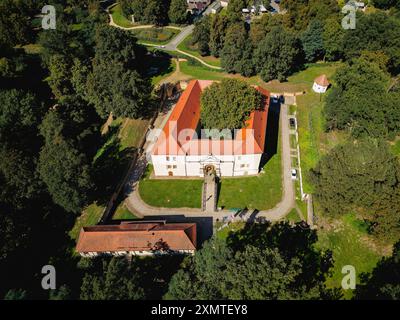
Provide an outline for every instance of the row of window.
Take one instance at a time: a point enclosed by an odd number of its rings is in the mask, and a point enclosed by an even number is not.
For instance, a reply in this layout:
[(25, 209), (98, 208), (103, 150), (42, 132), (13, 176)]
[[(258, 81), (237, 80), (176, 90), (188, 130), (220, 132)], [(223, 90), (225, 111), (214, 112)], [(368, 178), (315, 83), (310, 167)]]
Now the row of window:
[[(167, 165), (167, 169), (169, 170), (170, 169), (177, 169), (177, 165)], [(241, 163), (240, 168), (248, 168), (251, 166), (248, 164), (242, 164)]]
[[(176, 161), (176, 157), (174, 157), (166, 156), (166, 161)], [(241, 156), (238, 156), (237, 160), (240, 161), (241, 160)]]

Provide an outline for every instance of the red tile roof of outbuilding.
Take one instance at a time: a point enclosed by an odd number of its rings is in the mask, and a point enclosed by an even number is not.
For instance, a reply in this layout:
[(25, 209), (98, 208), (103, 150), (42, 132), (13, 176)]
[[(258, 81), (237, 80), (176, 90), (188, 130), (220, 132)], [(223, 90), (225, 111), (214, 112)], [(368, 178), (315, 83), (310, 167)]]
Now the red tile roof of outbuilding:
[(99, 225), (87, 227), (82, 227), (76, 248), (77, 252), (83, 253), (88, 252), (105, 252), (128, 251), (146, 251), (157, 250), (161, 245), (164, 249), (177, 250), (196, 250), (196, 223), (168, 223), (157, 221), (149, 221), (147, 222), (124, 222), (118, 225)]

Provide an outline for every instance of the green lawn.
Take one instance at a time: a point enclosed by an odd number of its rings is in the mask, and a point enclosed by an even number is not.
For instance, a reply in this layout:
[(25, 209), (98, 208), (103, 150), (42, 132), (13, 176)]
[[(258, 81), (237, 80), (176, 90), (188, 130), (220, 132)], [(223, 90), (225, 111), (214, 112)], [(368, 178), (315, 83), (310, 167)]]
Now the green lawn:
[(27, 54), (40, 54), (42, 50), (43, 49), (41, 45), (36, 43), (31, 43), (33, 44), (28, 44), (23, 46), (22, 48), (24, 49)]
[(121, 203), (116, 210), (112, 218), (112, 220), (133, 220), (140, 219), (132, 213), (123, 203)]
[(131, 147), (139, 147), (140, 141), (141, 143), (142, 138), (146, 131), (149, 124), (149, 120), (135, 119), (131, 119), (126, 118), (122, 122), (121, 128), (119, 132), (119, 137), (121, 144), (122, 150)]
[(302, 221), (302, 220), (299, 215), (296, 209), (292, 209), (289, 213), (285, 218), (286, 220), (290, 222), (295, 223)]
[(159, 72), (157, 74), (153, 75), (151, 79), (153, 86), (155, 86), (161, 82), (163, 80), (168, 77), (176, 71), (177, 65), (176, 60), (174, 59), (165, 59), (162, 61), (158, 61), (153, 65), (158, 67), (159, 68)]
[[(339, 225), (328, 231), (321, 228), (318, 232), (319, 239), (317, 243), (317, 248), (324, 250), (331, 250), (333, 253), (334, 264), (332, 276), (326, 280), (327, 286), (331, 288), (341, 288), (341, 282), (344, 276), (341, 272), (343, 266), (348, 265), (354, 266), (356, 270), (357, 283), (360, 283), (360, 277), (361, 273), (371, 272), (378, 262), (382, 257), (378, 250), (374, 250), (366, 244), (365, 237), (367, 237), (366, 228), (362, 221), (357, 220), (353, 214), (347, 214), (337, 221)], [(345, 299), (350, 299), (354, 293), (350, 290), (342, 290)], [(335, 224), (333, 221), (331, 224)]]
[(153, 170), (152, 166), (149, 166), (144, 176), (139, 185), (139, 190), (141, 198), (148, 204), (152, 206), (159, 207), (175, 208), (179, 207), (200, 208), (201, 204), (202, 180), (192, 180), (188, 179), (176, 180), (166, 180), (148, 179)]
[[(233, 233), (238, 231), (244, 228), (245, 224), (245, 222), (233, 222), (228, 225), (220, 230), (216, 232), (216, 236), (220, 239), (222, 240), (226, 240), (231, 232), (232, 233)], [(222, 227), (222, 222), (218, 222), (220, 223), (216, 223), (216, 228), (219, 228), (221, 225)]]
[(202, 65), (198, 62), (192, 63), (188, 61), (182, 61), (184, 62), (180, 62), (180, 69), (183, 73), (193, 77), (193, 78), (201, 80), (220, 80), (229, 76), (227, 73), (212, 69)]
[(396, 155), (400, 156), (400, 138), (396, 143), (392, 145), (392, 152)]
[(325, 133), (325, 120), (322, 112), (324, 103), (325, 95), (319, 95), (311, 90), (313, 79), (318, 75), (325, 73), (330, 79), (339, 65), (340, 64), (314, 64), (306, 70), (299, 73), (289, 78), (289, 82), (306, 83), (309, 88), (306, 94), (297, 97), (297, 115), (301, 163), (303, 175), (303, 185), (305, 193), (312, 193), (312, 187), (308, 178), (308, 173), (311, 168), (315, 167), (321, 156), (334, 146), (343, 141), (346, 137), (346, 133), (337, 131)]
[(118, 4), (116, 5), (110, 9), (110, 12), (113, 18), (114, 23), (122, 27), (128, 28), (134, 26), (134, 24), (123, 15), (122, 10), (120, 4)]
[(94, 203), (94, 204), (89, 205), (83, 212), (80, 217), (78, 217), (73, 228), (69, 233), (70, 237), (73, 239), (77, 239), (79, 235), (79, 233), (82, 227), (87, 226), (96, 225), (100, 219), (105, 208)]
[(192, 39), (192, 35), (188, 35), (178, 46), (179, 51), (180, 50), (188, 53), (199, 58), (205, 62), (213, 66), (217, 66), (219, 67), (221, 66), (221, 62), (219, 58), (216, 58), (212, 56), (202, 56), (197, 49), (196, 46), (192, 46), (191, 43)]
[(281, 158), (280, 152), (277, 155), (273, 156), (265, 166), (264, 168), (264, 172), (254, 177), (232, 178), (222, 178), (220, 191), (218, 201), (218, 206), (228, 208), (247, 208), (252, 209), (265, 210), (273, 208), (276, 204), (280, 202), (282, 198), (282, 181)]
[[(233, 208), (244, 208), (264, 210), (272, 208), (282, 199), (282, 186), (281, 157), (280, 153), (271, 158), (264, 168), (264, 172), (257, 176), (252, 176), (240, 178), (222, 178), (221, 181), (218, 202), (218, 207)], [(151, 206), (177, 208), (182, 207), (201, 208), (201, 197), (203, 180), (177, 179), (175, 180), (171, 179), (161, 180), (148, 178), (153, 169), (150, 165), (141, 183), (139, 188), (142, 199)]]
[(131, 31), (138, 39), (140, 44), (141, 43), (147, 43), (151, 44), (162, 45), (167, 43), (181, 31), (176, 29), (166, 27), (162, 28), (158, 28), (154, 27), (155, 28), (150, 28), (136, 29)]

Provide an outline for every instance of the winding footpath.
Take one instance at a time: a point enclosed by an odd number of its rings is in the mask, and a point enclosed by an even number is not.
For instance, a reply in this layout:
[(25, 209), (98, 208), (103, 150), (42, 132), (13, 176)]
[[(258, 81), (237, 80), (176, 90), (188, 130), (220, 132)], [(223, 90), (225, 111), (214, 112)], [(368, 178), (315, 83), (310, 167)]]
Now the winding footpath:
[[(214, 222), (232, 214), (229, 210), (223, 210), (211, 213), (206, 213), (200, 209), (194, 208), (175, 208), (153, 207), (148, 205), (141, 199), (139, 191), (139, 181), (145, 170), (147, 165), (146, 152), (143, 152), (140, 156), (135, 167), (128, 180), (125, 190), (126, 199), (125, 204), (130, 211), (135, 212), (143, 217), (150, 216), (174, 216), (197, 217), (212, 217)], [(288, 106), (282, 104), (280, 114), (280, 125), (282, 149), (282, 167), (283, 175), (282, 179), (283, 183), (283, 196), (281, 201), (273, 209), (260, 211), (255, 213), (251, 210), (242, 218), (246, 221), (253, 221), (258, 217), (263, 217), (267, 220), (272, 221), (278, 221), (285, 217), (295, 205), (295, 196), (294, 187), (290, 171), (291, 167), (289, 134), (288, 119)], [(151, 150), (152, 146), (152, 142), (146, 142), (144, 150)]]
[[(190, 25), (183, 28), (178, 27), (174, 26), (169, 26), (165, 27), (182, 31), (177, 35), (168, 43), (164, 45), (153, 44), (147, 43), (142, 43), (143, 45), (152, 47), (156, 47), (163, 50), (171, 52), (177, 52), (184, 55), (196, 60), (205, 66), (212, 69), (217, 70), (224, 70), (220, 67), (211, 65), (207, 63), (198, 57), (187, 52), (181, 50), (177, 47), (193, 32), (194, 25)], [(109, 25), (123, 30), (134, 30), (150, 28), (155, 27), (154, 25), (144, 25), (128, 27), (124, 27), (117, 24), (115, 22), (112, 15), (109, 10), (116, 4), (114, 4), (106, 9), (110, 19)], [(204, 15), (210, 14), (210, 10), (206, 10), (203, 14)]]

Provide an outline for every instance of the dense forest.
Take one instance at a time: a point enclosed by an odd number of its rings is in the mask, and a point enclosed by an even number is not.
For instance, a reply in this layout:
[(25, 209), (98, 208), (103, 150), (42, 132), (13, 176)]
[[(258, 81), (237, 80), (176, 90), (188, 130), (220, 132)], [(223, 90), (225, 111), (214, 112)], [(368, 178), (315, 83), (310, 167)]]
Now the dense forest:
[[(104, 177), (115, 175), (115, 163), (93, 161), (97, 150), (105, 142), (99, 131), (109, 114), (137, 119), (151, 117), (157, 103), (147, 71), (153, 57), (132, 34), (107, 26), (107, 15), (97, 0), (46, 0), (57, 8), (57, 29), (42, 31), (36, 18), (45, 1), (0, 0), (0, 297), (6, 299), (279, 299), (340, 299), (338, 290), (326, 288), (325, 281), (334, 262), (330, 253), (315, 249), (316, 231), (285, 223), (250, 225), (224, 239), (211, 238), (193, 257), (165, 256), (128, 261), (121, 258), (83, 259), (73, 253), (75, 242), (67, 235), (83, 208), (94, 199), (106, 199), (110, 186)], [(328, 215), (337, 216), (354, 209), (368, 222), (370, 234), (380, 241), (397, 242), (390, 257), (382, 259), (357, 290), (355, 299), (400, 299), (400, 227), (400, 162), (388, 149), (387, 142), (400, 132), (400, 85), (397, 79), (400, 69), (400, 9), (398, 0), (373, 0), (374, 5), (381, 10), (368, 14), (357, 12), (357, 29), (342, 30), (340, 8), (335, 0), (282, 0), (281, 4), (288, 12), (284, 15), (266, 15), (249, 25), (243, 21), (241, 9), (249, 4), (247, 0), (231, 0), (226, 11), (197, 20), (192, 39), (202, 54), (220, 57), (225, 71), (249, 76), (259, 74), (264, 81), (275, 79), (283, 81), (293, 73), (316, 61), (343, 61), (344, 66), (337, 71), (325, 104), (326, 130), (350, 131), (350, 140), (330, 151), (310, 173), (318, 203)], [(122, 0), (125, 15), (134, 14), (137, 21), (159, 25), (187, 23), (190, 19), (183, 8), (186, 1)], [(47, 264), (55, 265), (57, 272), (57, 290), (44, 291), (41, 287), (41, 267)], [(39, 53), (28, 51), (33, 43), (40, 47)]]
[[(119, 30), (106, 26), (107, 17), (97, 1), (51, 1), (57, 8), (57, 27), (54, 31), (37, 28), (37, 16), (45, 2), (4, 0), (0, 2), (1, 55), (0, 62), (0, 145), (0, 212), (1, 243), (0, 268), (2, 272), (0, 294), (7, 299), (41, 298), (46, 299), (79, 298), (81, 282), (86, 270), (95, 270), (89, 265), (78, 265), (79, 259), (73, 254), (74, 242), (67, 235), (76, 218), (90, 201), (101, 198), (109, 186), (103, 176), (115, 174), (112, 168), (116, 163), (98, 163), (93, 160), (97, 150), (104, 142), (99, 129), (111, 111), (114, 115), (136, 118), (147, 117), (152, 114), (154, 102), (151, 83), (145, 75), (147, 56), (146, 48), (138, 45), (136, 39)], [(41, 288), (41, 267), (47, 264), (55, 265), (58, 275), (59, 290), (49, 293)], [(40, 54), (29, 52), (25, 46), (36, 42), (40, 48)]]

